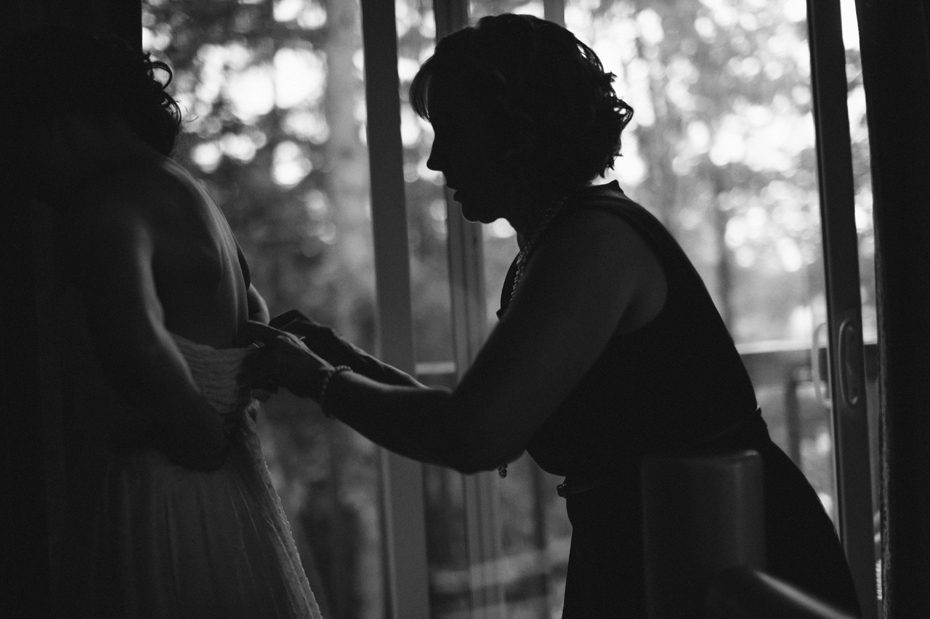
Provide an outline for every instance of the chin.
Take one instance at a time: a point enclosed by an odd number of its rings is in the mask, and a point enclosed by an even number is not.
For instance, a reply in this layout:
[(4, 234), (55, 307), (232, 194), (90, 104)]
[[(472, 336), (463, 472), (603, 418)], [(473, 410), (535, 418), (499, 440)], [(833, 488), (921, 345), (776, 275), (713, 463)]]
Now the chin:
[(464, 218), (471, 222), (485, 224), (491, 223), (499, 219), (499, 216), (490, 215), (486, 213), (468, 208), (463, 205), (462, 212)]
[(463, 217), (468, 221), (485, 224), (491, 223), (502, 217), (501, 213), (496, 212), (496, 209), (490, 208), (485, 204), (475, 204), (471, 199), (464, 202), (460, 202)]

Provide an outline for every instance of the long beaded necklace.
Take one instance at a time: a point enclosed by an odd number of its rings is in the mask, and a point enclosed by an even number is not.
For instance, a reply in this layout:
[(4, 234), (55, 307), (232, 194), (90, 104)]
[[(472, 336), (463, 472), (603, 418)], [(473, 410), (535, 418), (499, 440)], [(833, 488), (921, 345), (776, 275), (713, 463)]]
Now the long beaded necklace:
[[(510, 293), (510, 300), (512, 301), (515, 295), (519, 283), (522, 278), (526, 264), (530, 255), (549, 228), (552, 222), (561, 211), (565, 202), (565, 197), (558, 200), (548, 207), (540, 221), (517, 256), (513, 282)], [(501, 478), (507, 477), (507, 462), (498, 466), (498, 473)]]

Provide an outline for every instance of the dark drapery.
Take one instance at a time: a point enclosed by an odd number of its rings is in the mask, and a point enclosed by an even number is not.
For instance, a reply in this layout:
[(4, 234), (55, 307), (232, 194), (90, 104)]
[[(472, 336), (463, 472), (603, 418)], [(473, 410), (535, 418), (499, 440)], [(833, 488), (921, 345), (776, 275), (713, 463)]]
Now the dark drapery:
[(883, 563), (885, 588), (883, 601), (887, 619), (930, 617), (930, 415), (930, 7), (926, 0), (857, 0), (872, 161), (881, 374)]
[[(72, 404), (74, 390), (64, 387), (69, 352), (57, 345), (55, 325), (60, 312), (68, 312), (55, 297), (58, 287), (54, 266), (49, 212), (10, 191), (9, 175), (17, 173), (14, 165), (0, 171), (0, 302), (0, 418), (4, 430), (0, 464), (2, 480), (2, 526), (0, 613), (2, 617), (55, 617), (57, 575), (63, 567), (60, 552), (60, 532), (67, 515), (62, 509), (67, 475), (65, 449), (68, 426), (61, 413)], [(124, 0), (21, 0), (4, 4), (0, 11), (0, 44), (18, 32), (47, 24), (62, 24), (89, 32), (117, 34), (128, 42), (141, 46), (141, 4)]]

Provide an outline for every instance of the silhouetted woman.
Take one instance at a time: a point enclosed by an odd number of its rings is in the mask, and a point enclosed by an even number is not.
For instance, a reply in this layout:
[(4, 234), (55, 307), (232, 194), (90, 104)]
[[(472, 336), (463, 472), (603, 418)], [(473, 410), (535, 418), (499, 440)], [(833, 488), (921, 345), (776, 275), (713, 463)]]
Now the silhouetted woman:
[(23, 34), (0, 54), (2, 139), (0, 152), (24, 194), (38, 197), (55, 211), (63, 281), (58, 291), (64, 328), (58, 336), (70, 353), (61, 374), (75, 409), (65, 410), (66, 483), (63, 536), (50, 545), (63, 548), (55, 616), (132, 619), (320, 617), (278, 499), (270, 482), (256, 434), (249, 385), (239, 380), (244, 361), (255, 349), (235, 345), (247, 320), (267, 320), (267, 307), (250, 283), (248, 267), (221, 212), (197, 182), (169, 157), (180, 126), (179, 109), (154, 72), (168, 67), (114, 39), (96, 39), (58, 29)]
[(391, 451), (469, 473), (497, 468), (527, 451), (545, 471), (566, 477), (562, 490), (573, 529), (563, 616), (568, 619), (645, 616), (639, 471), (642, 457), (649, 452), (716, 453), (747, 448), (758, 449), (764, 460), (769, 572), (841, 607), (856, 610), (857, 604), (848, 568), (832, 523), (805, 478), (769, 437), (744, 366), (704, 284), (675, 240), (652, 215), (629, 199), (616, 183), (592, 184), (613, 162), (632, 109), (617, 97), (597, 56), (563, 27), (528, 16), (503, 15), (484, 19), (441, 40), (412, 83), (410, 97), (415, 110), (431, 122), (436, 134), (428, 166), (443, 173), (467, 219), (487, 223), (503, 217), (517, 230), (520, 249), (502, 287), (500, 321), (455, 390), (429, 389), (380, 368), (373, 372), (364, 355), (340, 343), (336, 335), (303, 319), (284, 328), (302, 335), (312, 354), (291, 335), (278, 335), (268, 359), (282, 384), (293, 392), (314, 397), (327, 412)]

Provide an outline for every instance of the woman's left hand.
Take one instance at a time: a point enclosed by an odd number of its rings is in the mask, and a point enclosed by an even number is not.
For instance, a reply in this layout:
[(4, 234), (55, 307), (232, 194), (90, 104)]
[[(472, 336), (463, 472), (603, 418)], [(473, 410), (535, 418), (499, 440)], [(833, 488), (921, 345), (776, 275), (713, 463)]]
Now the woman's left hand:
[(260, 348), (258, 352), (250, 357), (247, 363), (247, 370), (253, 385), (265, 388), (269, 385), (284, 387), (299, 397), (308, 397), (318, 400), (324, 381), (334, 370), (332, 365), (306, 347), (297, 336), (260, 323), (250, 321), (246, 328)]

